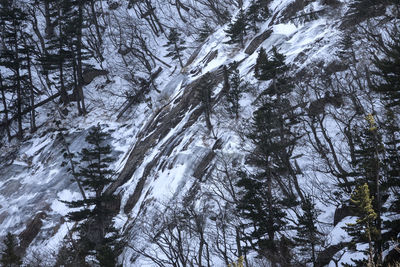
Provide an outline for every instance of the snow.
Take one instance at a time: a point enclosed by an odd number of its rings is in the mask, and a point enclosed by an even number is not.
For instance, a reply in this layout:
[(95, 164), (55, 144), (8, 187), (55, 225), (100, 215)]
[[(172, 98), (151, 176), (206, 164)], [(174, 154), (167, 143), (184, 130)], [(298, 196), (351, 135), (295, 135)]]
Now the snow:
[[(176, 62), (162, 56), (166, 54), (162, 46), (165, 42), (165, 37), (147, 36), (151, 46), (157, 48), (157, 55), (172, 65), (172, 69), (164, 69), (157, 80), (158, 87), (160, 94), (154, 90), (148, 95), (149, 101), (135, 106), (117, 122), (115, 113), (125, 102), (124, 93), (132, 90), (132, 84), (126, 77), (128, 69), (136, 66), (122, 66), (118, 62), (116, 52), (110, 44), (106, 47), (107, 58), (103, 64), (110, 70), (111, 83), (105, 85), (106, 78), (102, 77), (96, 78), (85, 90), (89, 113), (86, 117), (77, 116), (76, 111), (72, 111), (64, 121), (65, 127), (70, 128), (67, 138), (72, 152), (78, 152), (86, 145), (84, 138), (89, 128), (99, 123), (113, 135), (110, 141), (114, 149), (117, 159), (113, 166), (117, 171), (121, 171), (127, 162), (128, 155), (137, 143), (153, 133), (156, 129), (143, 132), (162, 108), (172, 108), (174, 102), (183, 94), (186, 85), (208, 72), (215, 70), (234, 61), (243, 61), (239, 68), (246, 81), (254, 84), (253, 67), (258, 54), (247, 55), (238, 45), (226, 45), (226, 25), (217, 29), (202, 46), (198, 55), (193, 62), (182, 70), (175, 69)], [(37, 133), (33, 134), (30, 141), (24, 142), (19, 151), (20, 156), (13, 161), (12, 166), (5, 167), (4, 175), (0, 174), (0, 196), (0, 215), (8, 213), (7, 218), (0, 222), (0, 235), (4, 235), (8, 228), (20, 233), (24, 228), (23, 223), (29, 220), (38, 210), (46, 210), (49, 216), (46, 227), (54, 227), (56, 219), (66, 216), (71, 211), (63, 201), (82, 199), (79, 191), (65, 167), (59, 166), (63, 160), (61, 151), (62, 147), (55, 139), (55, 132), (41, 132)], [(203, 116), (188, 129), (183, 129), (194, 110), (188, 110), (179, 124), (168, 132), (164, 138), (158, 141), (156, 146), (147, 151), (143, 161), (128, 181), (116, 191), (122, 196), (120, 211), (114, 219), (114, 226), (121, 231), (128, 229), (136, 217), (141, 215), (142, 204), (151, 207), (157, 203), (167, 203), (183, 196), (196, 181), (192, 174), (202, 157), (208, 153), (215, 142), (205, 128)], [(274, 14), (278, 13), (278, 23), (271, 26), (269, 19), (260, 25), (261, 32), (272, 28), (273, 34), (259, 46), (269, 51), (276, 45), (279, 51), (287, 56), (286, 61), (290, 64), (297, 64), (299, 68), (320, 61), (329, 62), (334, 56), (332, 52), (339, 35), (336, 22), (323, 17), (307, 22), (280, 22), (280, 12), (293, 1), (273, 0), (270, 6)], [(218, 155), (236, 157), (244, 161), (243, 151), (249, 144), (244, 144), (237, 132), (243, 129), (251, 119), (256, 92), (244, 94), (240, 102), (243, 110), (239, 121), (227, 120), (223, 116), (221, 105), (216, 105), (212, 120), (217, 136), (223, 143)], [(324, 191), (314, 185), (318, 182), (324, 190), (332, 190), (333, 178), (314, 170), (322, 162), (313, 155), (310, 148), (305, 145), (294, 153), (301, 156), (297, 160), (305, 175), (299, 176), (299, 182), (305, 190)], [(332, 225), (335, 206), (328, 202), (320, 201), (316, 205), (322, 212), (319, 218), (324, 230), (329, 233), (329, 244), (337, 244), (344, 241), (349, 241), (349, 237), (342, 227), (347, 223), (355, 221), (353, 217), (347, 217), (334, 227)], [(159, 156), (166, 142), (175, 137), (176, 142), (169, 156), (163, 156), (155, 165), (148, 176), (142, 193), (135, 207), (129, 214), (125, 214), (124, 208), (129, 198), (133, 193), (148, 164)], [(32, 245), (30, 251), (41, 248), (51, 251), (57, 250), (72, 225), (64, 221), (53, 235), (48, 236), (45, 243)], [(335, 142), (335, 148), (342, 150), (338, 126), (328, 118), (324, 123)], [(125, 266), (155, 266), (140, 259), (135, 263), (130, 263), (132, 251), (127, 250), (123, 256)], [(218, 56), (206, 65), (204, 60), (208, 54), (218, 50)], [(358, 254), (346, 253), (340, 262), (349, 262), (352, 257), (363, 257)], [(307, 55), (304, 61), (294, 61), (302, 52)], [(59, 118), (54, 109), (49, 108), (49, 112), (54, 119)], [(45, 115), (38, 119), (42, 122), (50, 120)], [(251, 42), (253, 37), (249, 35), (245, 47)], [(188, 49), (184, 57), (188, 58), (192, 49)], [(215, 260), (215, 266), (224, 266), (219, 261)], [(218, 86), (214, 92), (215, 96), (222, 87)], [(326, 192), (320, 192), (321, 198), (324, 199)], [(318, 9), (318, 4), (312, 3), (314, 9)], [(50, 121), (46, 128), (54, 127)], [(190, 74), (199, 69), (198, 75)], [(15, 190), (9, 190), (13, 182)], [(123, 10), (125, 11), (134, 15), (132, 10)], [(166, 9), (162, 16), (168, 16)], [(140, 140), (140, 134), (146, 134)]]
[(275, 34), (279, 34), (289, 36), (293, 34), (298, 30), (296, 26), (294, 24), (290, 23), (288, 24), (277, 24), (273, 26), (273, 31)]

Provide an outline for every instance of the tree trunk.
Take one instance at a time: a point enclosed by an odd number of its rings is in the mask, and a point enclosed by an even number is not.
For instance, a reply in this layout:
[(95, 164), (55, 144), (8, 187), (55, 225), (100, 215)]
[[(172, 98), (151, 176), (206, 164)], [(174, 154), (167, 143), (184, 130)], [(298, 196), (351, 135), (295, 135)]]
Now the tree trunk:
[(4, 110), (5, 116), (4, 114), (5, 120), (5, 130), (6, 128), (7, 135), (9, 142), (11, 139), (11, 135), (9, 126), (8, 115), (8, 111), (7, 104), (5, 96), (5, 87), (3, 86), (2, 77), (0, 73), (0, 87), (2, 96), (2, 100), (4, 108)]
[(86, 110), (83, 91), (83, 80), (82, 59), (82, 38), (83, 16), (83, 5), (82, 0), (80, 0), (78, 4), (78, 17), (79, 23), (78, 23), (77, 44), (77, 66), (78, 90), (78, 94), (80, 99), (76, 100), (81, 102), (81, 110), (83, 115), (87, 114)]
[[(31, 133), (35, 132), (36, 130), (35, 110), (34, 97), (34, 89), (32, 80), (31, 65), (31, 61), (30, 57), (29, 48), (27, 48), (27, 65), (28, 75), (30, 86), (30, 95), (31, 117), (31, 121), (30, 119), (31, 125)], [(27, 45), (26, 41), (25, 44), (26, 45)]]
[(14, 31), (13, 33), (15, 37), (14, 50), (15, 48), (15, 68), (17, 87), (17, 112), (18, 130), (17, 137), (21, 140), (23, 136), (22, 117), (22, 95), (21, 80), (20, 73), (19, 54), (18, 56), (19, 51), (18, 46), (18, 40), (17, 35), (18, 37), (16, 21), (14, 19), (13, 21), (13, 25)]

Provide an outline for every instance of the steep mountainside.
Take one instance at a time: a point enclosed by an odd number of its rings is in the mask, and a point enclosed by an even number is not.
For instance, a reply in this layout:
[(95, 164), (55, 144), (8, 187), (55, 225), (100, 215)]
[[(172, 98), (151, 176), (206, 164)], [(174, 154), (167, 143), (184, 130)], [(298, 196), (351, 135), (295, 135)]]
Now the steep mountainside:
[[(86, 1), (81, 11), (89, 16), (82, 24), (82, 75), (80, 79), (78, 54), (69, 62), (67, 51), (61, 61), (65, 68), (67, 103), (63, 97), (59, 66), (47, 71), (40, 58), (57, 50), (51, 43), (53, 36), (60, 36), (67, 11), (58, 9), (64, 16), (47, 18), (48, 1), (9, 1), (27, 12), (27, 25), (20, 31), (32, 32), (27, 40), (36, 46), (30, 80), (36, 109), (36, 129), (29, 132), (32, 121), (32, 104), (25, 104), (26, 114), (1, 118), (0, 171), (0, 238), (11, 232), (17, 239), (16, 254), (21, 255), (24, 266), (83, 266), (82, 259), (90, 266), (117, 266), (101, 259), (100, 254), (117, 258), (121, 266), (224, 266), (243, 263), (247, 266), (349, 266), (388, 266), (400, 258), (398, 230), (400, 173), (396, 166), (398, 151), (398, 102), (395, 94), (386, 94), (380, 85), (393, 81), (392, 91), (399, 90), (399, 10), (396, 1), (371, 1), (374, 10), (361, 5), (362, 0), (273, 0), (169, 1), (146, 0), (142, 1)], [(110, 167), (114, 172), (108, 185), (96, 192), (80, 188), (79, 181), (86, 179), (78, 172), (87, 166), (81, 152), (89, 146), (87, 135), (97, 125), (110, 135), (106, 141), (112, 148)], [(94, 204), (80, 205), (91, 210), (106, 210), (101, 219), (94, 217), (73, 222), (69, 214), (80, 209), (67, 203), (81, 200), (86, 197), (107, 196)], [(1, 115), (18, 104), (16, 91), (9, 90), (7, 78), (4, 82)], [(117, 232), (117, 238), (111, 242), (112, 256), (101, 250), (100, 243)], [(2, 77), (10, 77), (14, 70), (2, 62), (0, 68)], [(357, 202), (363, 183), (371, 193)], [(71, 51), (78, 51), (79, 35), (70, 43)], [(23, 138), (19, 138), (18, 116), (22, 117)], [(0, 49), (8, 49), (7, 36), (3, 34)], [(397, 63), (397, 70), (383, 74), (381, 66), (395, 69)], [(95, 245), (86, 251), (84, 237)], [(47, 33), (52, 20), (54, 34)], [(11, 130), (12, 139), (7, 139), (7, 129)], [(8, 20), (2, 15), (3, 27)], [(21, 73), (29, 73), (21, 66)]]

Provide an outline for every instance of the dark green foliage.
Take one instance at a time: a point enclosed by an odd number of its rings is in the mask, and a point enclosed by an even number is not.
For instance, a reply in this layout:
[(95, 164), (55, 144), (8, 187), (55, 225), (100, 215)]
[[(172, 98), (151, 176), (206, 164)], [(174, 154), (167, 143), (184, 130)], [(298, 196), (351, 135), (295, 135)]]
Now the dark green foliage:
[(385, 1), (377, 0), (353, 0), (349, 5), (349, 9), (346, 15), (348, 19), (352, 20), (358, 23), (366, 19), (374, 16), (378, 14), (379, 6)]
[(299, 246), (302, 253), (304, 253), (307, 260), (307, 262), (312, 262), (314, 266), (316, 259), (316, 246), (322, 243), (321, 239), (322, 235), (318, 230), (316, 226), (317, 219), (319, 211), (315, 209), (315, 205), (312, 200), (311, 196), (307, 196), (304, 202), (302, 202), (301, 207), (303, 214), (298, 216), (298, 223), (296, 227), (296, 237), (294, 237), (295, 243)]
[(197, 39), (198, 42), (204, 42), (214, 31), (214, 29), (210, 26), (208, 22), (204, 22), (199, 30), (198, 36)]
[(239, 117), (241, 107), (239, 102), (241, 98), (243, 93), (247, 90), (247, 85), (243, 80), (238, 69), (237, 68), (237, 63), (235, 62), (232, 66), (230, 78), (230, 83), (229, 90), (226, 95), (227, 105), (226, 107), (228, 112), (232, 114), (237, 120)]
[(76, 201), (66, 202), (69, 207), (81, 209), (77, 211), (73, 211), (68, 214), (68, 218), (73, 221), (81, 222), (79, 230), (79, 244), (78, 259), (84, 259), (86, 255), (95, 255), (103, 266), (111, 266), (112, 262), (116, 262), (117, 252), (114, 248), (116, 240), (118, 236), (115, 229), (108, 227), (109, 222), (112, 211), (108, 208), (109, 204), (113, 197), (104, 193), (104, 189), (111, 183), (114, 171), (108, 167), (115, 160), (111, 155), (112, 151), (111, 146), (107, 143), (111, 135), (103, 131), (99, 125), (90, 129), (86, 139), (89, 147), (83, 148), (79, 154), (80, 158), (80, 169), (76, 175), (86, 192), (90, 192), (87, 197)]
[(17, 244), (14, 235), (9, 232), (8, 232), (3, 242), (4, 248), (1, 253), (1, 258), (0, 260), (1, 266), (6, 267), (14, 267), (21, 266), (22, 262), (20, 257), (17, 255), (15, 251), (17, 247)]
[(385, 134), (385, 149), (386, 155), (383, 162), (386, 176), (386, 184), (388, 188), (388, 191), (394, 194), (394, 201), (389, 205), (388, 210), (389, 213), (394, 216), (384, 222), (384, 227), (386, 231), (383, 234), (383, 240), (387, 242), (391, 242), (394, 240), (399, 240), (400, 228), (400, 220), (397, 215), (400, 214), (400, 141), (399, 137), (400, 129), (393, 111), (389, 107), (386, 111), (386, 118), (383, 129)]
[(259, 28), (257, 27), (257, 23), (261, 22), (266, 20), (269, 15), (269, 12), (267, 0), (252, 0), (252, 1), (249, 7), (246, 12), (246, 18), (249, 23), (249, 28), (256, 33), (258, 32)]
[(294, 125), (298, 123), (296, 113), (289, 100), (289, 96), (293, 86), (290, 78), (287, 74), (288, 67), (284, 64), (284, 57), (275, 50), (270, 61), (262, 48), (257, 63), (256, 77), (262, 80), (271, 80), (270, 84), (260, 95), (258, 109), (254, 112), (247, 136), (254, 146), (254, 150), (249, 156), (249, 163), (258, 169), (252, 175), (242, 174), (238, 186), (242, 188), (242, 196), (239, 201), (238, 208), (246, 219), (250, 219), (251, 223), (246, 226), (251, 228), (252, 238), (257, 239), (259, 253), (265, 248), (275, 250), (276, 246), (275, 234), (281, 231), (286, 225), (284, 208), (292, 207), (297, 204), (296, 196), (283, 185), (293, 178), (290, 173), (291, 167), (290, 159), (299, 136), (293, 129)]
[[(237, 207), (241, 215), (252, 222), (247, 225), (252, 227), (250, 239), (256, 241), (258, 249), (262, 250), (265, 248), (272, 250), (276, 250), (275, 237), (276, 233), (282, 230), (286, 224), (284, 218), (287, 214), (283, 211), (283, 207), (278, 199), (272, 195), (270, 184), (271, 180), (262, 173), (254, 175), (249, 175), (244, 172), (240, 172), (239, 175), (240, 179), (237, 184), (242, 189), (240, 201)], [(268, 178), (268, 182), (264, 180)]]
[(111, 247), (108, 245), (102, 245), (96, 252), (96, 257), (99, 263), (99, 266), (102, 267), (114, 267), (121, 266), (123, 265), (118, 265), (117, 258), (115, 254), (115, 250)]
[(184, 46), (185, 42), (181, 37), (180, 33), (174, 28), (172, 28), (169, 33), (167, 37), (168, 41), (164, 46), (164, 47), (168, 47), (168, 51), (169, 53), (165, 56), (173, 58), (175, 61), (177, 58), (181, 66), (183, 69), (182, 52), (187, 48)]
[(248, 26), (247, 23), (246, 16), (243, 10), (240, 10), (240, 12), (236, 20), (228, 25), (228, 29), (225, 31), (227, 35), (230, 39), (225, 43), (230, 44), (235, 44), (239, 43), (243, 48), (244, 46), (244, 39), (247, 33)]
[(272, 47), (272, 56), (269, 58), (264, 48), (260, 48), (259, 54), (256, 61), (254, 77), (261, 81), (265, 81), (273, 79), (277, 80), (281, 78), (289, 69), (285, 62), (285, 58), (284, 55), (278, 52), (276, 47)]
[(68, 214), (69, 219), (76, 221), (81, 221), (89, 218), (106, 216), (108, 212), (104, 205), (110, 197), (103, 194), (104, 188), (112, 182), (113, 170), (109, 169), (109, 164), (115, 160), (110, 156), (112, 152), (110, 145), (106, 144), (110, 138), (109, 134), (102, 131), (102, 130), (99, 124), (98, 126), (91, 128), (86, 138), (86, 142), (91, 146), (87, 148), (83, 148), (79, 154), (81, 167), (77, 174), (81, 182), (84, 189), (94, 193), (95, 194), (85, 199), (76, 201), (68, 202), (69, 207), (81, 207), (82, 209)]
[(214, 78), (213, 74), (209, 73), (206, 73), (201, 79), (198, 90), (200, 103), (201, 103), (201, 108), (203, 109), (205, 117), (207, 127), (211, 132), (212, 128), (211, 120), (212, 106), (212, 96), (214, 85)]
[(377, 55), (374, 55), (374, 65), (379, 70), (372, 73), (377, 76), (378, 80), (373, 86), (373, 90), (382, 94), (387, 106), (390, 107), (400, 106), (400, 38), (400, 31), (399, 27), (394, 26), (392, 30), (390, 35), (391, 39), (389, 43), (385, 47), (381, 47), (380, 50), (384, 52), (384, 57), (379, 59)]
[(353, 43), (354, 43), (352, 35), (349, 33), (345, 33), (341, 38), (339, 44), (339, 48), (336, 54), (340, 59), (343, 63), (349, 63), (354, 62), (354, 54)]
[(400, 145), (399, 135), (400, 131), (398, 117), (399, 119), (400, 95), (400, 34), (399, 26), (395, 25), (390, 29), (390, 38), (386, 44), (381, 43), (377, 43), (377, 49), (383, 53), (382, 57), (374, 56), (374, 64), (377, 70), (373, 72), (376, 78), (373, 82), (372, 89), (381, 94), (386, 108), (386, 112), (384, 116), (384, 121), (381, 126), (383, 138), (385, 156), (382, 161), (382, 167), (384, 171), (385, 190), (387, 195), (393, 194), (393, 199), (388, 208), (390, 219), (384, 222), (384, 230), (382, 236), (384, 242), (391, 242), (394, 240), (398, 240), (400, 231), (400, 220), (397, 218), (400, 213)]

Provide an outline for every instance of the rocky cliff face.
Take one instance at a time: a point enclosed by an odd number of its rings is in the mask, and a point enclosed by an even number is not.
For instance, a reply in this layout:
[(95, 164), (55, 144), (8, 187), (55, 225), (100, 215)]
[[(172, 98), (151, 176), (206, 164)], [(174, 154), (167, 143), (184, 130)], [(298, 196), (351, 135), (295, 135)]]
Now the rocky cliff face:
[[(210, 36), (201, 44), (193, 42), (194, 48), (187, 48), (184, 56), (189, 60), (182, 70), (164, 58), (155, 64), (163, 69), (145, 94), (144, 100), (129, 107), (120, 119), (116, 118), (117, 111), (125, 102), (119, 95), (131, 85), (113, 50), (112, 40), (115, 36), (108, 36), (104, 67), (108, 71), (100, 71), (102, 76), (90, 77), (85, 88), (89, 112), (84, 118), (71, 113), (61, 123), (68, 129), (65, 138), (71, 151), (77, 152), (86, 145), (84, 139), (88, 128), (99, 123), (113, 136), (110, 142), (118, 159), (112, 166), (117, 171), (112, 184), (104, 191), (114, 197), (112, 222), (127, 243), (119, 259), (123, 266), (172, 266), (165, 250), (175, 237), (173, 228), (170, 236), (164, 235), (170, 229), (162, 223), (175, 216), (174, 210), (185, 210), (187, 217), (203, 230), (192, 235), (185, 232), (188, 258), (194, 259), (191, 266), (200, 266), (202, 256), (191, 256), (194, 251), (207, 248), (207, 262), (213, 266), (222, 266), (238, 258), (233, 247), (238, 243), (235, 223), (238, 218), (230, 217), (232, 197), (229, 187), (230, 176), (238, 166), (252, 169), (246, 158), (253, 145), (244, 137), (262, 87), (252, 75), (259, 49), (263, 47), (268, 51), (275, 47), (284, 55), (297, 84), (291, 101), (305, 114), (301, 130), (304, 136), (293, 154), (292, 163), (298, 170), (297, 177), (304, 194), (312, 193), (318, 196), (317, 207), (321, 209), (319, 230), (325, 233), (324, 245), (318, 248), (317, 266), (327, 266), (341, 250), (345, 256), (337, 262), (346, 262), (352, 254), (347, 255), (344, 249), (347, 240), (341, 228), (350, 218), (347, 214), (333, 217), (335, 209), (341, 202), (327, 192), (333, 189), (341, 174), (350, 172), (345, 128), (348, 117), (361, 118), (366, 112), (357, 115), (354, 106), (358, 103), (371, 103), (360, 87), (351, 92), (361, 92), (355, 99), (347, 88), (330, 99), (325, 92), (337, 90), (342, 85), (351, 86), (369, 82), (351, 71), (369, 63), (364, 49), (368, 42), (360, 37), (356, 47), (358, 61), (355, 67), (348, 66), (336, 56), (343, 34), (354, 26), (344, 25), (343, 17), (348, 7), (348, 1), (284, 1), (276, 0), (269, 3), (271, 15), (259, 24), (259, 31), (245, 36), (245, 46), (226, 44), (226, 25), (215, 26)], [(62, 201), (81, 199), (77, 184), (73, 181), (68, 164), (62, 167), (64, 145), (57, 136), (58, 132), (51, 113), (40, 118), (43, 123), (37, 132), (20, 141), (1, 146), (0, 177), (0, 237), (10, 231), (18, 236), (20, 253), (26, 256), (26, 262), (38, 255), (41, 259), (50, 258), (70, 236), (74, 224), (64, 219), (69, 210)], [(230, 63), (238, 61), (238, 68), (244, 81), (253, 85), (251, 90), (244, 93), (240, 101), (241, 111), (239, 118), (232, 118), (224, 109)], [(189, 38), (194, 26), (177, 19), (171, 24), (171, 17), (177, 16), (176, 9), (169, 4), (155, 1), (155, 6), (162, 23), (181, 29), (189, 25), (185, 32)], [(200, 96), (206, 77), (212, 77), (211, 117), (208, 123)], [(153, 52), (165, 51), (161, 45), (166, 39), (161, 35), (147, 40)], [(125, 3), (107, 6), (113, 15), (123, 14), (139, 20), (132, 12), (124, 13)], [(220, 233), (220, 216), (226, 216), (226, 232)], [(221, 234), (226, 234), (225, 252), (218, 242)], [(156, 236), (165, 238), (164, 243), (150, 243)], [(196, 16), (181, 9), (186, 20)], [(239, 8), (228, 8), (235, 19)], [(182, 1), (182, 5), (192, 8), (193, 1)], [(49, 113), (54, 112), (54, 107), (42, 107)], [(249, 262), (256, 255), (249, 253)], [(249, 5), (250, 1), (244, 1), (244, 8)], [(261, 263), (254, 260), (254, 267)], [(288, 211), (294, 218), (296, 213)], [(169, 224), (180, 224), (176, 221)]]

